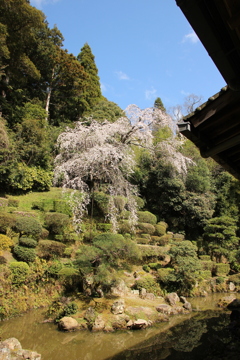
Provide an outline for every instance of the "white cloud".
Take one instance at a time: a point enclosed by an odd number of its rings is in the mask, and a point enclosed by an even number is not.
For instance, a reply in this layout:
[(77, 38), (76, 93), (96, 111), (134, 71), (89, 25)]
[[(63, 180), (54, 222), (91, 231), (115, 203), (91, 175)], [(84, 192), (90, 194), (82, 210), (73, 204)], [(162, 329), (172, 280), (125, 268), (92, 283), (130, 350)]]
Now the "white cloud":
[(185, 96), (189, 96), (190, 94), (190, 93), (183, 90), (181, 90), (180, 93)]
[(129, 79), (128, 75), (121, 71), (116, 71), (117, 77), (118, 75), (119, 80), (130, 80), (130, 77)]
[(100, 85), (101, 89), (102, 92), (106, 92), (107, 90), (106, 84), (105, 86), (102, 82)]
[(182, 41), (183, 43), (185, 42), (189, 42), (194, 44), (198, 42), (199, 40), (199, 39), (196, 33), (192, 30), (191, 32), (185, 35)]
[(145, 93), (145, 97), (147, 100), (151, 100), (156, 98), (157, 90), (153, 88), (149, 90), (146, 90)]
[(59, 1), (60, 0), (31, 0), (30, 2), (32, 6), (34, 6), (38, 8), (42, 8), (44, 4), (51, 3), (55, 3)]

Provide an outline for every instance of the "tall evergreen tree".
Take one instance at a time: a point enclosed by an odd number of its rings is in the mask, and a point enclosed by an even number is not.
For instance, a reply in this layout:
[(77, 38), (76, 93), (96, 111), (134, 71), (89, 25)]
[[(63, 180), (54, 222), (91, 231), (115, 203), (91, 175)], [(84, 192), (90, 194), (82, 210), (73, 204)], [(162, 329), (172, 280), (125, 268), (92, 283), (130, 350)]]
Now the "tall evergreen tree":
[(166, 112), (166, 110), (164, 106), (160, 97), (157, 97), (154, 103), (154, 108), (156, 108), (162, 110), (164, 112)]
[(83, 92), (81, 96), (82, 110), (82, 114), (86, 114), (90, 112), (93, 108), (96, 103), (100, 100), (101, 94), (100, 79), (98, 75), (98, 71), (97, 67), (95, 63), (95, 58), (89, 45), (85, 43), (80, 52), (77, 58), (87, 75), (87, 76), (83, 83)]

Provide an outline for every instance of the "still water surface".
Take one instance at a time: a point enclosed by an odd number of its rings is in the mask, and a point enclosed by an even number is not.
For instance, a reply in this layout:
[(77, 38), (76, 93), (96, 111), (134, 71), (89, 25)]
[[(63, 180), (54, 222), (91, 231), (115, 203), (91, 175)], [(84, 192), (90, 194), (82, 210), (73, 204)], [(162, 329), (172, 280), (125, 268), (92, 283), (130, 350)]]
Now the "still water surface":
[[(163, 323), (149, 329), (138, 331), (118, 331), (114, 333), (93, 333), (86, 331), (67, 333), (57, 331), (56, 325), (47, 323), (43, 325), (43, 310), (39, 309), (28, 313), (22, 316), (0, 323), (1, 338), (16, 337), (21, 343), (24, 348), (30, 349), (42, 354), (42, 360), (136, 360), (156, 360), (165, 359), (169, 360), (228, 359), (235, 360), (240, 359), (240, 344), (231, 339), (232, 334), (229, 330), (229, 312), (218, 311), (215, 305), (217, 301), (224, 294), (214, 294), (206, 298), (189, 299), (196, 310), (192, 314), (175, 316), (167, 323)], [(224, 356), (224, 349), (228, 350)], [(230, 355), (234, 357), (225, 357)]]

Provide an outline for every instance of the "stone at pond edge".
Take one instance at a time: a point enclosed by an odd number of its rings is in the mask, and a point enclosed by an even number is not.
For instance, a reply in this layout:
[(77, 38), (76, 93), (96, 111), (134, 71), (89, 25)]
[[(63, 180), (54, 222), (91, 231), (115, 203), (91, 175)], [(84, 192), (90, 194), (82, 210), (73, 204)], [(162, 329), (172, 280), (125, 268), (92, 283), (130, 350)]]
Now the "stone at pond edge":
[(58, 326), (59, 330), (66, 331), (74, 331), (78, 329), (79, 329), (79, 325), (76, 319), (75, 319), (71, 317), (66, 317), (61, 318), (58, 324)]
[(166, 295), (165, 299), (171, 306), (176, 305), (176, 303), (180, 301), (179, 297), (178, 297), (177, 293), (170, 293)]
[(114, 315), (115, 313), (115, 315), (124, 313), (125, 304), (124, 300), (117, 300), (119, 301), (116, 301), (112, 304), (111, 311)]
[(15, 338), (10, 338), (2, 342), (0, 342), (0, 360), (19, 360), (23, 359), (37, 360), (41, 360), (41, 355), (36, 352), (22, 349), (22, 347), (19, 341)]

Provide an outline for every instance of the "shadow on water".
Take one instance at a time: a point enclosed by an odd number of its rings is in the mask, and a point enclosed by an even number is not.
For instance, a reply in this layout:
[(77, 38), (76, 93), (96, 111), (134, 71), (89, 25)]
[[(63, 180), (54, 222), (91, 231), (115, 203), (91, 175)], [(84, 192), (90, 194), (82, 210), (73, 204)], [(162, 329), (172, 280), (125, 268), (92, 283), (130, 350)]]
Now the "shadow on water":
[(142, 343), (115, 356), (107, 358), (110, 360), (158, 360), (162, 359), (171, 360), (240, 360), (240, 333), (239, 329), (235, 328), (230, 321), (230, 314), (225, 312), (220, 314), (219, 311), (208, 310), (197, 314), (191, 318), (186, 320), (165, 332), (154, 336)]

